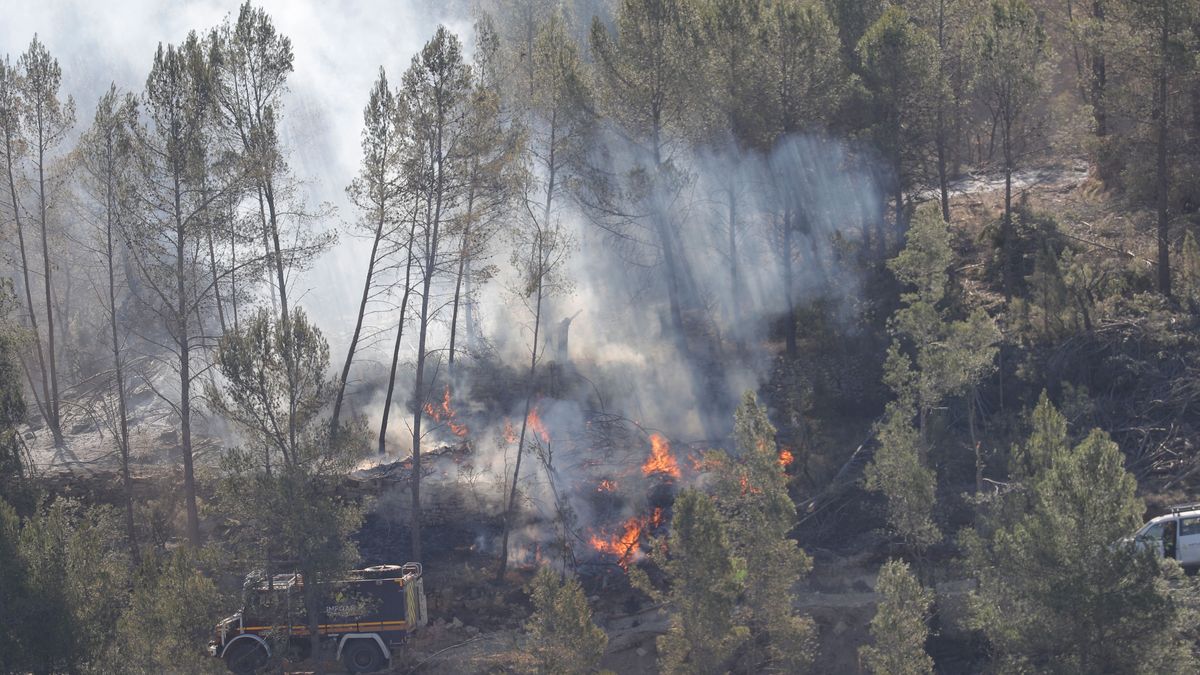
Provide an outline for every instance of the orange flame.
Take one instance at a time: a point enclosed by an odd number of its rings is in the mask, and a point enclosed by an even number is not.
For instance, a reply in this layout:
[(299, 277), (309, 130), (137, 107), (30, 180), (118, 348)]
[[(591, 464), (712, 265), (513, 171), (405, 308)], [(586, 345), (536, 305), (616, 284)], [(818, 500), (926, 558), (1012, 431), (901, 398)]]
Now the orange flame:
[(423, 407), (424, 411), (436, 422), (441, 423), (445, 423), (450, 430), (455, 436), (464, 437), (468, 434), (468, 430), (467, 425), (455, 422), (456, 413), (451, 406), (451, 393), (449, 385), (446, 385), (443, 398), (440, 407), (436, 407), (430, 402), (425, 403)]
[(617, 483), (611, 480), (605, 479), (599, 483), (597, 487), (597, 491), (602, 492), (615, 492), (617, 489)]
[(681, 477), (681, 472), (677, 462), (671, 454), (669, 443), (665, 437), (656, 433), (650, 435), (651, 447), (651, 454), (642, 467), (643, 474), (649, 476), (656, 473), (677, 479)]
[(794, 456), (790, 448), (785, 447), (780, 451), (778, 460), (781, 467), (785, 469), (794, 462)]
[(651, 516), (635, 516), (630, 518), (622, 524), (621, 532), (607, 535), (602, 532), (598, 534), (593, 533), (589, 538), (589, 542), (593, 549), (600, 553), (611, 555), (617, 558), (617, 562), (623, 569), (628, 570), (629, 565), (641, 556), (639, 548), (643, 535), (649, 530), (661, 527), (664, 521), (663, 508), (655, 508)]
[(541, 439), (543, 443), (548, 445), (550, 441), (550, 436), (540, 416), (536, 407), (530, 410), (526, 421), (529, 429)]

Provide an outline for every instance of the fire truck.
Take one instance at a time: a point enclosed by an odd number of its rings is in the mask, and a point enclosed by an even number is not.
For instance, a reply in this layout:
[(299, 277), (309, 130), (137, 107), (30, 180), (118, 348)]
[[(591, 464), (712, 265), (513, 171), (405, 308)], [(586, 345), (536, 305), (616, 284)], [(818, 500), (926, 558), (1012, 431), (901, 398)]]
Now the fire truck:
[[(318, 629), (324, 645), (332, 650), (350, 673), (367, 673), (381, 670), (390, 662), (394, 649), (403, 645), (409, 634), (427, 622), (421, 564), (412, 562), (401, 565), (380, 565), (352, 571), (346, 578), (322, 588), (322, 596), (328, 599), (318, 619)], [(292, 645), (302, 652), (311, 644), (308, 621), (303, 602), (304, 577), (297, 573), (266, 575), (251, 572), (245, 584), (242, 609), (218, 623), (209, 645), (209, 654), (224, 660), (229, 670), (240, 675), (255, 673), (268, 664), (274, 651)]]

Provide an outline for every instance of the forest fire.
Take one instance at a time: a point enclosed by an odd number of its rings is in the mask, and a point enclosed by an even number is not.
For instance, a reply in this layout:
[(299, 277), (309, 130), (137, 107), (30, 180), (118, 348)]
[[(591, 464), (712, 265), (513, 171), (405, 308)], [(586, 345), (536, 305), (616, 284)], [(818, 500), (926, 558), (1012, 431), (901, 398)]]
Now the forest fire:
[(651, 516), (635, 516), (624, 522), (619, 534), (606, 535), (593, 533), (589, 538), (589, 542), (593, 549), (599, 553), (613, 556), (617, 558), (617, 564), (626, 570), (640, 555), (639, 546), (643, 536), (647, 531), (660, 527), (663, 521), (663, 512), (661, 508), (655, 508)]
[(502, 434), (504, 441), (508, 444), (515, 444), (518, 440), (518, 436), (511, 422), (506, 420), (504, 426)]
[(455, 410), (451, 406), (451, 391), (448, 384), (445, 388), (443, 398), (439, 407), (435, 407), (431, 402), (427, 402), (424, 406), (424, 411), (435, 421), (439, 423), (444, 423), (455, 436), (464, 437), (469, 433), (467, 426), (455, 421), (457, 415)]
[(617, 489), (617, 482), (607, 479), (600, 481), (597, 487), (597, 492), (615, 492)]
[(779, 458), (778, 460), (781, 467), (786, 470), (794, 461), (794, 456), (790, 448), (784, 447), (779, 453)]
[(678, 464), (671, 452), (668, 440), (660, 434), (655, 433), (650, 435), (651, 447), (651, 454), (642, 467), (643, 474), (647, 476), (657, 474), (677, 479), (681, 478), (681, 472)]
[(526, 420), (529, 430), (540, 438), (543, 443), (548, 445), (550, 441), (550, 437), (547, 429), (538, 412), (537, 408), (535, 407), (530, 410)]

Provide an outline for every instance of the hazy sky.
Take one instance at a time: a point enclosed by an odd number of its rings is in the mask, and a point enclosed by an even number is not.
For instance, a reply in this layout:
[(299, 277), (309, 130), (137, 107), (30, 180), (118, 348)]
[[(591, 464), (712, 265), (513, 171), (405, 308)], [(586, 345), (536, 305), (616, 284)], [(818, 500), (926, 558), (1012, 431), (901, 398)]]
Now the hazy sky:
[[(338, 206), (336, 225), (355, 216), (345, 203), (344, 188), (357, 170), (362, 109), (379, 67), (384, 66), (394, 87), (416, 50), (431, 36), (438, 23), (446, 23), (470, 45), (466, 0), (391, 0), (339, 1), (256, 0), (272, 17), (278, 30), (292, 39), (295, 58), (282, 131), (297, 178), (305, 182), (309, 205), (326, 200)], [(141, 91), (158, 43), (180, 43), (190, 30), (207, 31), (238, 11), (239, 0), (0, 0), (8, 8), (0, 25), (0, 52), (15, 61), (36, 33), (62, 65), (65, 92), (76, 98), (78, 132), (87, 127), (99, 97), (113, 81), (125, 91)], [(358, 243), (343, 235), (341, 244), (295, 285), (336, 342), (338, 313), (349, 315), (355, 310), (353, 285), (345, 281), (358, 276)]]

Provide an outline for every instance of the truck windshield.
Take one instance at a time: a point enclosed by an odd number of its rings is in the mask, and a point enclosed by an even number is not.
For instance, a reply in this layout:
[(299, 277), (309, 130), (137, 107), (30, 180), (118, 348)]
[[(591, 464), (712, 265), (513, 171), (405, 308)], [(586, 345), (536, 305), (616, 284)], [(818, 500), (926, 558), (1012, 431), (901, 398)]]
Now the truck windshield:
[(1138, 538), (1142, 538), (1160, 540), (1163, 538), (1164, 523), (1153, 523), (1146, 527), (1138, 534)]

